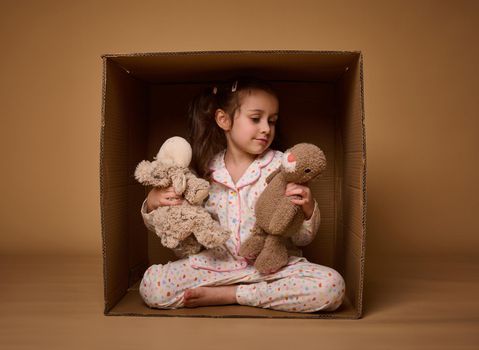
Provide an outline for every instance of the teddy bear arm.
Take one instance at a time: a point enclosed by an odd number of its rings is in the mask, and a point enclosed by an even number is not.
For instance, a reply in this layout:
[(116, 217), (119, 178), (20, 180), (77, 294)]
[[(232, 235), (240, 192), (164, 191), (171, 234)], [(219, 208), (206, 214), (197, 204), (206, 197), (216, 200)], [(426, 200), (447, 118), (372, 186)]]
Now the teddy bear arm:
[(152, 172), (154, 168), (154, 164), (153, 163), (146, 160), (142, 160), (137, 166), (135, 170), (134, 175), (137, 181), (144, 185), (151, 185), (154, 179), (153, 175), (152, 177)]
[(186, 189), (184, 193), (184, 196), (187, 201), (194, 205), (198, 205), (202, 203), (204, 199), (208, 196), (209, 192), (209, 186), (210, 188), (209, 182), (205, 180), (197, 177), (191, 173), (186, 175)]
[(281, 168), (278, 168), (269, 175), (268, 176), (266, 179), (266, 183), (269, 184), (273, 179), (273, 178), (281, 172)]

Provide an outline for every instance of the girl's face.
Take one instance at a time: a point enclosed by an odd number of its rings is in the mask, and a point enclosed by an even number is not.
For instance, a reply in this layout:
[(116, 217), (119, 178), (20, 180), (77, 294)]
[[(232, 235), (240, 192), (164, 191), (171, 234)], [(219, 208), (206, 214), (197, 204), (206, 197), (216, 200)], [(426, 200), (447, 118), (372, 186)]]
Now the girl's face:
[(236, 112), (234, 118), (234, 122), (231, 129), (226, 133), (229, 148), (232, 147), (238, 151), (252, 155), (258, 155), (263, 153), (271, 144), (275, 135), (275, 124), (278, 118), (278, 112), (279, 106), (277, 98), (267, 92), (260, 90), (251, 90), (249, 94), (248, 91), (242, 91), (241, 102), (240, 106)]

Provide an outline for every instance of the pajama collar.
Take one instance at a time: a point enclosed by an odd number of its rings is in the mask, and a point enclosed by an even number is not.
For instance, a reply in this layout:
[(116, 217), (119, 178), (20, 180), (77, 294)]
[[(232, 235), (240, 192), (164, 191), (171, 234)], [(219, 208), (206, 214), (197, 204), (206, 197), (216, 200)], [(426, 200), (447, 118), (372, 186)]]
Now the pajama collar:
[(249, 185), (257, 181), (261, 175), (261, 169), (268, 165), (273, 160), (275, 152), (269, 148), (256, 158), (250, 165), (246, 171), (242, 176), (236, 185), (233, 182), (229, 173), (226, 168), (224, 160), (226, 149), (218, 153), (212, 160), (210, 164), (210, 170), (212, 170), (211, 176), (214, 181), (219, 183), (234, 190), (239, 189), (242, 187)]

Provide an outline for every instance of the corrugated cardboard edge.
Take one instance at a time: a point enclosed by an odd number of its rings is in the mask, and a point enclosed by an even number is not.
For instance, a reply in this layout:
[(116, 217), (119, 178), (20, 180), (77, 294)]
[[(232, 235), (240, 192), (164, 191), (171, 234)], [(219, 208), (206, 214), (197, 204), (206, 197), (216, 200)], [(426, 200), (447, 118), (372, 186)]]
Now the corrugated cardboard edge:
[(203, 51), (177, 51), (173, 52), (171, 51), (157, 52), (135, 53), (115, 53), (105, 54), (101, 55), (101, 58), (129, 57), (156, 56), (181, 55), (196, 55), (213, 54), (217, 55), (222, 54), (222, 55), (235, 54), (256, 54), (254, 53), (263, 54), (319, 54), (346, 55), (357, 54), (361, 55), (361, 51), (343, 51), (321, 50), (239, 50), (217, 51)]
[[(337, 51), (315, 50), (232, 50), (228, 51), (192, 51), (129, 53), (103, 54), (101, 56), (103, 63), (102, 86), (101, 127), (100, 136), (100, 197), (101, 219), (102, 243), (103, 269), (104, 293), (104, 314), (112, 316), (131, 316), (158, 317), (158, 315), (142, 315), (125, 313), (121, 315), (110, 314), (109, 312), (113, 306), (107, 304), (107, 275), (106, 244), (104, 216), (104, 181), (103, 162), (105, 115), (106, 101), (107, 59), (117, 57), (128, 57), (180, 55), (231, 54), (252, 54), (256, 53), (269, 54), (315, 54), (342, 55), (359, 54), (360, 65), (361, 100), (363, 152), (363, 211), (362, 215), (363, 235), (361, 250), (360, 281), (360, 285), (358, 299), (358, 311), (356, 317), (346, 317), (343, 319), (358, 319), (362, 317), (363, 307), (363, 297), (366, 239), (366, 208), (367, 204), (366, 185), (366, 149), (364, 99), (363, 56), (362, 51)], [(212, 316), (204, 315), (186, 316), (163, 316), (166, 317), (186, 317), (247, 318), (299, 318), (301, 317), (249, 316), (236, 316), (232, 315)], [(336, 319), (340, 319), (338, 316), (321, 314), (316, 317), (308, 317), (306, 318)]]
[(360, 56), (359, 58), (360, 70), (361, 98), (361, 111), (362, 135), (363, 157), (363, 175), (362, 179), (363, 193), (363, 200), (362, 198), (363, 206), (362, 218), (363, 234), (361, 248), (360, 280), (360, 283), (358, 299), (358, 310), (357, 317), (360, 318), (362, 317), (363, 309), (363, 294), (365, 270), (366, 237), (366, 225), (367, 203), (367, 181), (366, 142), (365, 119), (364, 94), (364, 86), (363, 63), (363, 56), (362, 52), (359, 52)]
[(124, 316), (131, 317), (169, 317), (192, 318), (239, 318), (272, 319), (299, 319), (303, 320), (308, 319), (321, 319), (344, 320), (356, 320), (359, 318), (355, 316), (357, 315), (348, 317), (348, 316), (339, 317), (334, 315), (329, 316), (324, 314), (313, 315), (315, 314), (307, 314), (310, 316), (271, 316), (263, 315), (265, 316), (251, 315), (236, 315), (232, 314), (218, 315), (177, 315), (155, 314), (124, 313), (118, 314), (113, 313), (109, 313), (105, 316), (113, 316), (120, 317)]
[(105, 120), (106, 98), (106, 89), (107, 59), (102, 56), (103, 65), (102, 84), (102, 96), (101, 117), (100, 140), (100, 170), (99, 168), (100, 176), (100, 198), (101, 220), (102, 242), (103, 271), (104, 299), (104, 314), (106, 315), (111, 308), (107, 302), (107, 287), (108, 289), (107, 280), (107, 275), (106, 244), (105, 220), (104, 219), (105, 212), (104, 207), (104, 166), (103, 162), (104, 148), (104, 136)]

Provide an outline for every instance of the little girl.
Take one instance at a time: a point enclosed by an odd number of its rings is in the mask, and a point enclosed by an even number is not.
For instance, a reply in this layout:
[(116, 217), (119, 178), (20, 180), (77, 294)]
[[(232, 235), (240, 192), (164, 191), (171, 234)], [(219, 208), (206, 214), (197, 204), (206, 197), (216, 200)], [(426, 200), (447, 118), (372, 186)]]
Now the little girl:
[[(270, 149), (275, 135), (275, 125), (278, 119), (278, 99), (272, 87), (265, 82), (252, 79), (243, 79), (221, 88), (217, 86), (206, 90), (191, 102), (188, 112), (190, 131), (189, 140), (193, 149), (192, 167), (200, 177), (207, 178), (211, 182), (210, 194), (204, 206), (221, 225), (230, 229), (232, 234), (224, 246), (202, 251), (197, 254), (172, 262), (150, 266), (145, 273), (140, 285), (140, 294), (147, 305), (154, 308), (169, 309), (214, 305), (239, 304), (295, 312), (333, 311), (341, 305), (345, 294), (345, 283), (341, 275), (332, 268), (308, 262), (306, 258), (299, 256), (290, 256), (287, 266), (267, 274), (260, 274), (253, 266), (253, 256), (248, 260), (238, 255), (239, 247), (248, 237), (255, 222), (254, 210), (256, 199), (266, 186), (265, 178), (281, 165), (283, 152)], [(314, 239), (320, 222), (319, 208), (308, 187), (289, 182), (285, 195), (292, 196), (291, 201), (302, 208), (306, 218), (300, 231), (294, 234), (291, 240), (296, 246), (305, 246)], [(140, 209), (145, 223), (152, 230), (151, 211), (160, 206), (181, 204), (184, 199), (171, 188), (161, 190), (153, 188)]]

